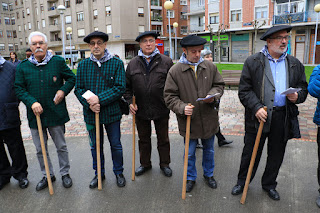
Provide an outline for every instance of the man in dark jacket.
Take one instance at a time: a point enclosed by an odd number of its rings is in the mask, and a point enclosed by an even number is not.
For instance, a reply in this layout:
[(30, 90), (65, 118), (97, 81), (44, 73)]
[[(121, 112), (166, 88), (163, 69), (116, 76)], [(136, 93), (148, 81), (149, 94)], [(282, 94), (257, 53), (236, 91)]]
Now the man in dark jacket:
[[(9, 62), (6, 62), (4, 58), (0, 55), (0, 190), (7, 184), (9, 183), (12, 176), (19, 181), (19, 187), (23, 189), (27, 187), (29, 182), (27, 178), (27, 168), (28, 166), (24, 147), (20, 129), (20, 123), (19, 110), (18, 108), (19, 104), (18, 100), (15, 95), (14, 88), (15, 70), (15, 66)], [(4, 143), (6, 143), (12, 160), (12, 164), (11, 166), (5, 150)]]
[[(266, 166), (262, 179), (262, 187), (268, 194), (271, 199), (276, 200), (281, 199), (276, 189), (277, 184), (276, 179), (283, 160), (286, 146), (288, 139), (300, 137), (299, 125), (297, 117), (298, 111), (296, 104), (304, 102), (307, 96), (307, 84), (303, 65), (301, 64), (299, 60), (287, 54), (287, 45), (290, 38), (289, 33), (292, 27), (288, 25), (270, 27), (260, 39), (267, 41), (267, 45), (259, 52), (249, 57), (245, 62), (240, 80), (239, 89), (239, 97), (241, 102), (245, 108), (245, 129), (244, 144), (237, 184), (232, 188), (232, 194), (237, 195), (242, 193), (244, 186), (259, 124), (260, 121), (264, 122), (264, 126), (253, 170), (251, 179), (253, 179), (257, 169), (263, 149), (266, 138), (268, 138), (268, 154)], [(295, 91), (281, 94), (290, 87), (302, 89), (299, 91)], [(262, 108), (267, 106), (267, 112)]]
[(165, 176), (172, 177), (172, 171), (169, 166), (170, 160), (170, 146), (168, 134), (169, 111), (164, 102), (163, 95), (163, 91), (167, 74), (173, 64), (171, 59), (169, 57), (162, 55), (156, 47), (155, 40), (157, 37), (157, 33), (150, 31), (146, 31), (137, 37), (135, 41), (139, 42), (140, 48), (138, 55), (130, 61), (127, 67), (126, 74), (126, 90), (125, 97), (127, 101), (131, 103), (133, 94), (136, 98), (136, 105), (130, 104), (130, 112), (136, 115), (136, 122), (139, 139), (140, 162), (141, 166), (136, 170), (136, 175), (138, 176), (151, 169), (152, 165), (150, 160), (151, 156), (151, 122), (153, 119), (158, 141), (158, 151), (160, 159), (160, 168), (163, 172)]

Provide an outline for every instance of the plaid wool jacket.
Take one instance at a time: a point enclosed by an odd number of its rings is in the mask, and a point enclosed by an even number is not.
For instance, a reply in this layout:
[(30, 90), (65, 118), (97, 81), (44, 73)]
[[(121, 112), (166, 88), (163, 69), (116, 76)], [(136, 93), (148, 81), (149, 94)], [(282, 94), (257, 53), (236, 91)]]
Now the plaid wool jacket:
[(63, 58), (59, 56), (53, 56), (47, 64), (42, 66), (36, 66), (26, 59), (20, 63), (17, 67), (15, 82), (15, 88), (16, 96), (26, 105), (29, 124), (29, 128), (37, 128), (36, 118), (31, 108), (32, 104), (36, 102), (40, 103), (43, 109), (43, 113), (40, 115), (42, 126), (47, 127), (63, 125), (70, 120), (66, 106), (65, 98), (57, 105), (55, 105), (53, 100), (57, 91), (60, 90), (64, 91), (66, 97), (73, 88), (75, 84), (75, 75), (66, 64)]
[(94, 62), (88, 58), (80, 62), (77, 71), (75, 91), (75, 94), (80, 102), (83, 106), (83, 113), (86, 124), (95, 125), (95, 114), (89, 107), (89, 105), (86, 100), (81, 96), (88, 90), (89, 90), (98, 96), (100, 104), (100, 115), (99, 119), (101, 124), (109, 124), (120, 120), (122, 116), (119, 101), (125, 91), (126, 86), (124, 65), (122, 61), (116, 57), (114, 57), (101, 64), (101, 72), (105, 77), (100, 76), (98, 72), (95, 69)]

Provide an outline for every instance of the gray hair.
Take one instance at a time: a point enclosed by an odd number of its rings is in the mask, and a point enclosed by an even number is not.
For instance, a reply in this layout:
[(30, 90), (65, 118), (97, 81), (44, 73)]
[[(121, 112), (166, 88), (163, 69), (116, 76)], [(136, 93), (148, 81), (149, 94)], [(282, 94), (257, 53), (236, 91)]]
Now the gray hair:
[(212, 51), (208, 49), (203, 49), (201, 52), (201, 57), (203, 57), (207, 55), (212, 54)]
[(37, 31), (33, 31), (35, 32), (31, 32), (29, 35), (28, 40), (30, 45), (31, 45), (31, 41), (32, 37), (37, 36), (42, 36), (44, 39), (46, 44), (48, 42), (47, 37), (44, 33)]

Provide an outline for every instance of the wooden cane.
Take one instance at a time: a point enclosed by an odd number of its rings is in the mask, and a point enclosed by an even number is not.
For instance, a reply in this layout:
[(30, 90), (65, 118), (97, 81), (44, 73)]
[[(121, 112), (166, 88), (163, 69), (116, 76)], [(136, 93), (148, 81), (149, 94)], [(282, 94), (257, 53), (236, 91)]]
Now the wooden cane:
[(40, 140), (41, 147), (42, 151), (43, 158), (45, 166), (46, 176), (47, 174), (47, 179), (49, 190), (50, 195), (53, 195), (54, 193), (53, 189), (52, 182), (49, 169), (47, 157), (43, 135), (42, 124), (41, 125), (40, 115), (38, 114), (37, 113), (36, 117), (38, 129)]
[(102, 182), (101, 171), (101, 167), (100, 150), (100, 126), (99, 117), (99, 113), (95, 113), (96, 132), (96, 144), (97, 166), (98, 182), (98, 190), (102, 190)]
[[(187, 118), (186, 131), (185, 148), (184, 164), (183, 179), (182, 195), (182, 199), (184, 199), (185, 201), (186, 195), (186, 189), (187, 175), (188, 159), (189, 145), (190, 135), (190, 131), (191, 115), (188, 115)], [(188, 106), (191, 106), (191, 103), (189, 103)]]
[[(135, 179), (135, 114), (132, 114), (132, 181), (136, 180)], [(132, 97), (132, 103), (134, 107), (136, 103), (135, 100), (135, 96)]]
[[(240, 203), (243, 204), (245, 203), (246, 198), (249, 185), (255, 161), (259, 145), (262, 132), (264, 124), (263, 120), (262, 122), (261, 120), (260, 123), (258, 131), (255, 142), (254, 148), (253, 150), (251, 159), (247, 175), (245, 183), (245, 185), (241, 199)], [(267, 111), (267, 107), (264, 107), (264, 110)]]

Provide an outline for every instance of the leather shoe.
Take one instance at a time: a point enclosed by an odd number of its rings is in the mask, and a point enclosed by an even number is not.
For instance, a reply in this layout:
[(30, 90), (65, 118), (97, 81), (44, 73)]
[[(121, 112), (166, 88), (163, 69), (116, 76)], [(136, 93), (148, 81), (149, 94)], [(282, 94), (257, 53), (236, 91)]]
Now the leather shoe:
[(234, 195), (238, 195), (242, 193), (244, 188), (244, 186), (239, 185), (235, 185), (232, 190), (231, 194)]
[(320, 208), (320, 194), (316, 201), (317, 206)]
[(186, 191), (187, 193), (192, 191), (193, 188), (195, 184), (195, 181), (191, 180), (187, 180), (186, 187)]
[(153, 166), (145, 167), (141, 166), (135, 171), (135, 175), (138, 176), (142, 175), (143, 174), (147, 171), (151, 169), (152, 167)]
[(218, 145), (219, 147), (233, 143), (233, 141), (229, 140), (218, 140)]
[(117, 182), (117, 186), (120, 187), (124, 187), (126, 185), (126, 181), (124, 175), (122, 174), (117, 174), (116, 176)]
[(265, 189), (263, 190), (267, 192), (269, 197), (274, 200), (280, 200), (280, 196), (278, 192), (274, 189)]
[(0, 177), (0, 190), (4, 188), (3, 187), (9, 183), (10, 183), (10, 178), (3, 178), (1, 179)]
[(28, 187), (29, 182), (27, 178), (28, 177), (24, 177), (22, 178), (21, 178), (17, 181), (19, 181), (19, 187), (22, 189), (24, 189)]
[(72, 181), (71, 176), (70, 178), (69, 174), (65, 174), (67, 175), (63, 175), (62, 178), (62, 182), (64, 187), (66, 188), (70, 188), (72, 185), (73, 184)]
[(207, 183), (208, 186), (214, 189), (218, 188), (217, 187), (217, 183), (214, 178), (212, 175), (212, 177), (208, 177), (204, 175), (203, 176), (204, 178), (206, 183)]
[[(94, 189), (92, 188), (97, 188), (98, 186), (98, 175), (95, 175), (95, 176), (92, 180), (89, 185), (89, 188)], [(105, 175), (102, 175), (101, 177), (102, 181), (105, 180)]]
[[(36, 191), (39, 191), (48, 187), (47, 177), (43, 177), (37, 185), (36, 187)], [(55, 176), (51, 176), (51, 181), (54, 182), (55, 182), (56, 179)]]
[(172, 176), (172, 171), (170, 167), (168, 166), (166, 167), (160, 167), (160, 168), (163, 172), (165, 176), (170, 177)]

